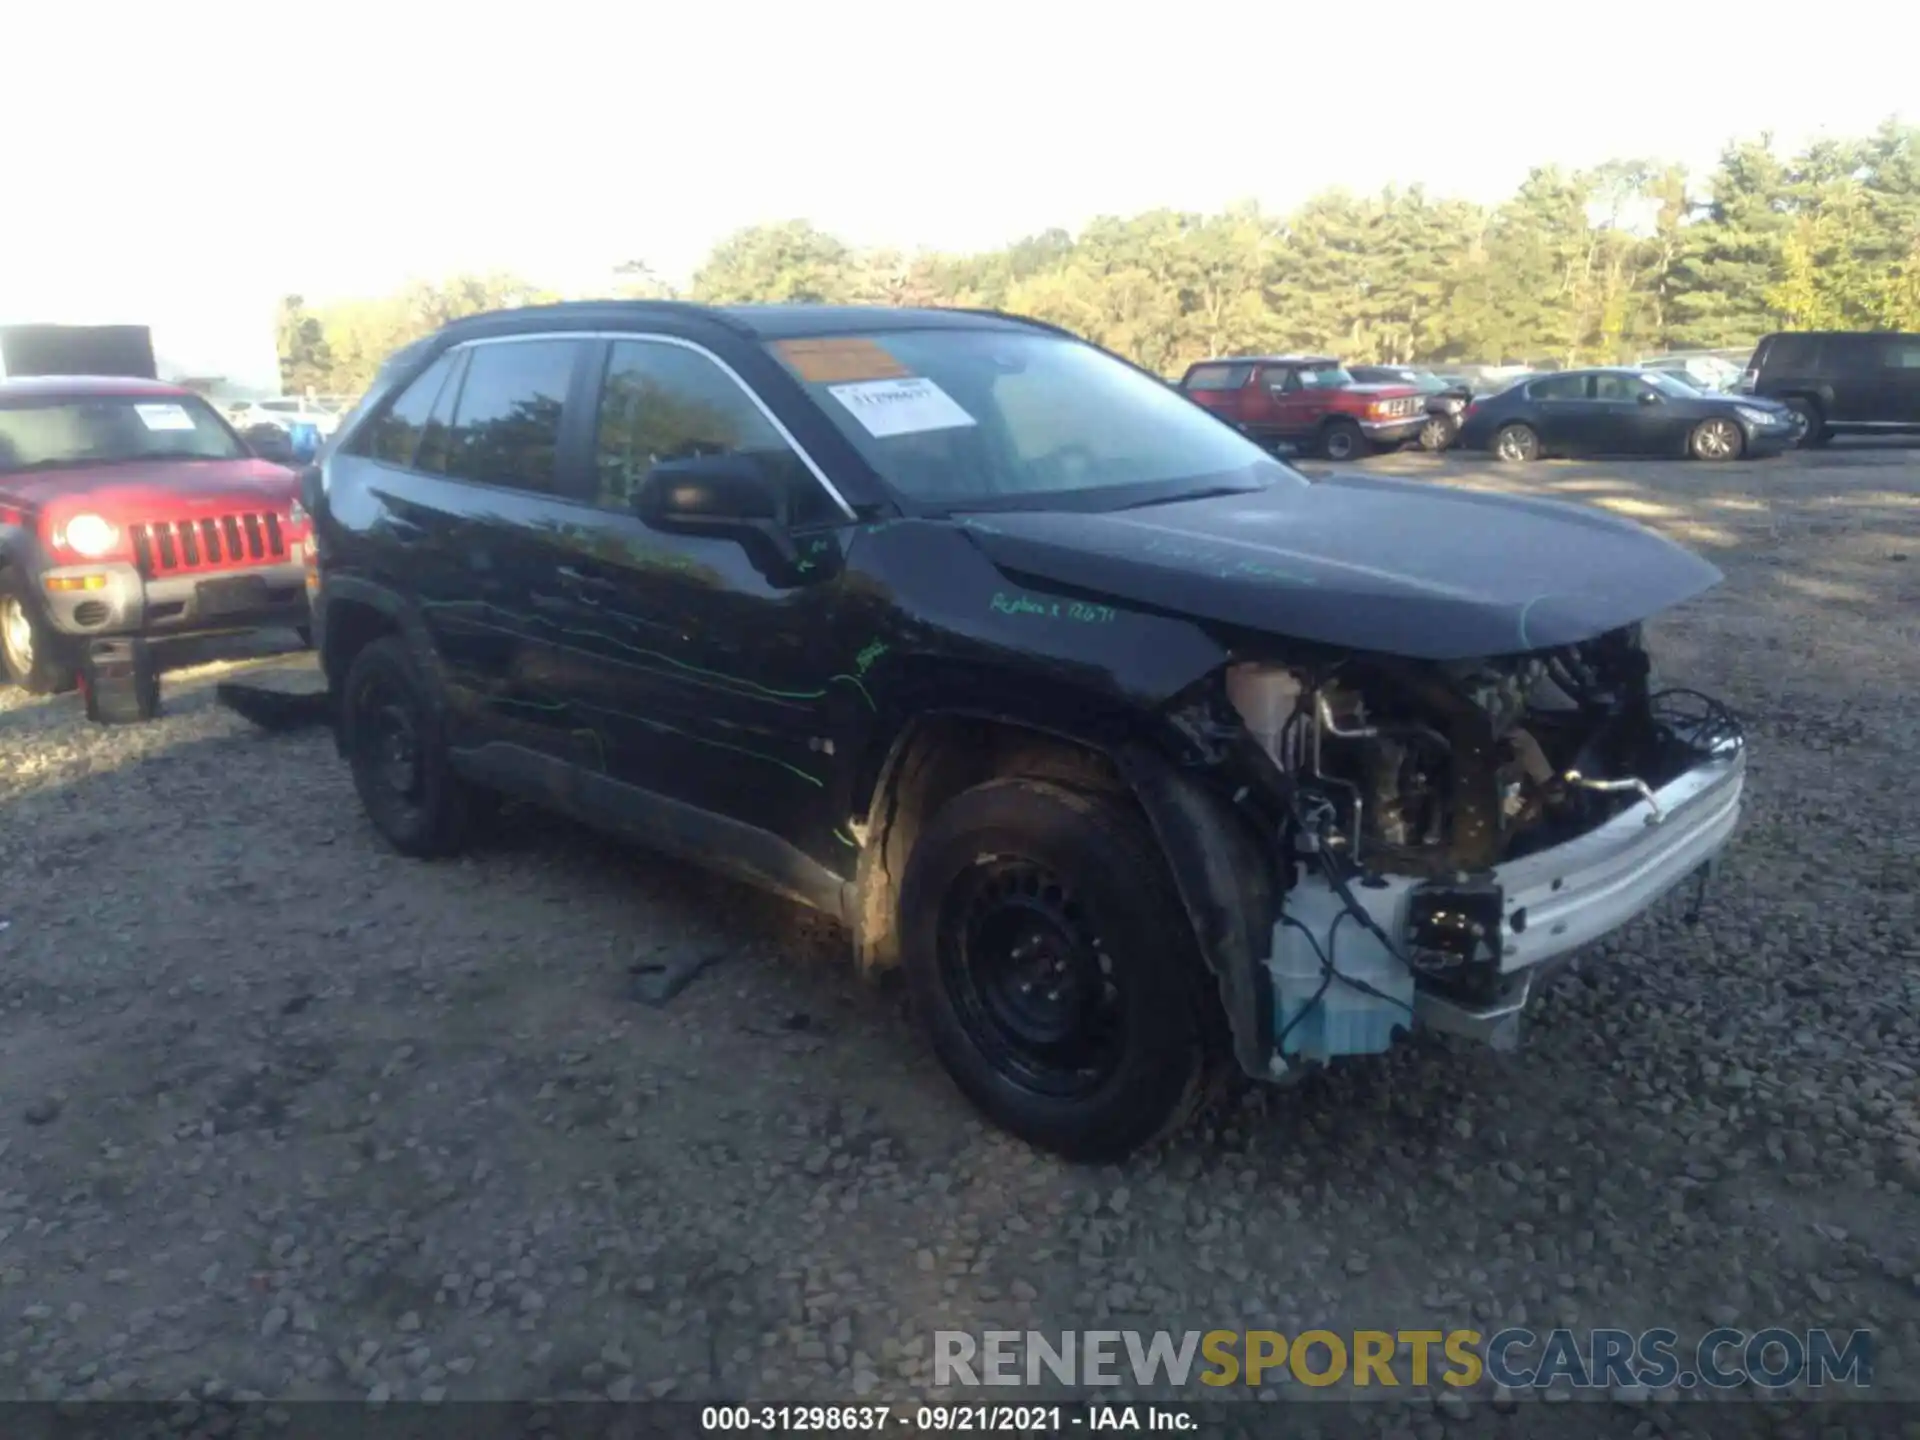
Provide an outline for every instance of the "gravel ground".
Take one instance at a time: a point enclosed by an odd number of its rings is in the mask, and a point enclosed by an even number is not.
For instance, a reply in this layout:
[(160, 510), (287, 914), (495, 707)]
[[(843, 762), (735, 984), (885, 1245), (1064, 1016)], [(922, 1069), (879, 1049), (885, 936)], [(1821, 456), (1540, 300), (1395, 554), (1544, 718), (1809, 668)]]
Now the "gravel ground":
[[(1526, 1045), (1511, 1056), (1429, 1042), (1281, 1091), (1239, 1096), (1167, 1150), (1108, 1171), (1070, 1168), (982, 1127), (905, 1025), (897, 987), (854, 981), (839, 932), (784, 905), (531, 815), (462, 863), (411, 864), (376, 843), (322, 734), (263, 735), (212, 702), (213, 665), (170, 676), (167, 716), (144, 728), (89, 728), (73, 700), (0, 699), (0, 1397), (531, 1397), (573, 1394), (847, 1400), (925, 1395), (935, 1328), (1498, 1328), (1501, 1324), (1874, 1329), (1881, 1393), (1920, 1398), (1920, 942), (1915, 939), (1915, 754), (1920, 751), (1920, 455), (1842, 448), (1759, 464), (1492, 467), (1410, 454), (1372, 461), (1379, 470), (1560, 494), (1631, 514), (1715, 556), (1728, 584), (1659, 625), (1665, 674), (1719, 693), (1752, 719), (1751, 811), (1698, 928), (1665, 914), (1640, 922), (1535, 1004)], [(689, 954), (714, 962), (665, 1008), (638, 999), (634, 968)]]

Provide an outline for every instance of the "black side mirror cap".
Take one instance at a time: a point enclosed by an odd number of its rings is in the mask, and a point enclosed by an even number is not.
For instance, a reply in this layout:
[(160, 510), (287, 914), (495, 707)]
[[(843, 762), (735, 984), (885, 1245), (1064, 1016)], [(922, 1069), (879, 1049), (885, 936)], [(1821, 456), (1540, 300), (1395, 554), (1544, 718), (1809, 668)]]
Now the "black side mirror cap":
[(741, 543), (768, 574), (800, 574), (798, 553), (790, 533), (790, 516), (787, 492), (755, 457), (736, 453), (678, 459), (657, 463), (647, 472), (632, 496), (632, 506), (643, 523), (660, 532), (731, 539)]

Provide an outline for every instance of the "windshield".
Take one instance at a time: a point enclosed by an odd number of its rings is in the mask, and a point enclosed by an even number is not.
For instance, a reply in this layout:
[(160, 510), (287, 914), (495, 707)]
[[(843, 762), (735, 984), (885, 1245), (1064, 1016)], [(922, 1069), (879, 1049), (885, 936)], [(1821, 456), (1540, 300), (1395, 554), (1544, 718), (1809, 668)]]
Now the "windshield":
[(245, 458), (246, 450), (209, 407), (196, 398), (181, 396), (92, 396), (41, 399), (0, 405), (0, 473), (67, 466), (91, 466), (154, 460), (225, 460)]
[(1275, 483), (1306, 484), (1301, 476), (1164, 383), (1082, 343), (1052, 335), (984, 329), (928, 329), (773, 342), (769, 348), (869, 464), (900, 495), (922, 507), (971, 510), (1059, 504), (1088, 508), (1142, 503), (1222, 490), (1252, 490)]
[(1688, 398), (1696, 396), (1701, 393), (1698, 388), (1670, 372), (1658, 371), (1642, 371), (1640, 378), (1655, 389), (1675, 398)]

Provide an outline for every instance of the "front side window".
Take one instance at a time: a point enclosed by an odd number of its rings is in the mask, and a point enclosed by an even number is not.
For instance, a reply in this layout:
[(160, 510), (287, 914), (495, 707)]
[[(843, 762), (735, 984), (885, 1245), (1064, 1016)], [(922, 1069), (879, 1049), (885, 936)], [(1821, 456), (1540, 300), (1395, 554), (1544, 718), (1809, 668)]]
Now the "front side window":
[(1618, 403), (1637, 401), (1643, 387), (1639, 379), (1633, 376), (1614, 374), (1601, 374), (1593, 377), (1594, 381), (1592, 399)]
[(448, 439), (447, 472), (453, 478), (547, 494), (557, 490), (557, 454), (564, 404), (581, 343), (572, 339), (485, 343), (471, 348)]
[(938, 328), (772, 342), (768, 347), (882, 479), (910, 501), (937, 509), (1038, 508), (1059, 504), (1092, 509), (1221, 490), (1255, 490), (1277, 483), (1305, 486), (1304, 478), (1164, 383), (1087, 344), (1060, 336), (1019, 330)]
[(0, 473), (173, 460), (233, 460), (249, 454), (234, 433), (205, 402), (196, 397), (159, 394), (39, 397), (0, 404)]
[(705, 456), (750, 455), (789, 495), (790, 517), (795, 525), (827, 523), (844, 517), (801, 458), (740, 385), (707, 356), (672, 343), (637, 340), (615, 342), (611, 348), (596, 427), (595, 500), (605, 508), (626, 510), (646, 472), (661, 462)]

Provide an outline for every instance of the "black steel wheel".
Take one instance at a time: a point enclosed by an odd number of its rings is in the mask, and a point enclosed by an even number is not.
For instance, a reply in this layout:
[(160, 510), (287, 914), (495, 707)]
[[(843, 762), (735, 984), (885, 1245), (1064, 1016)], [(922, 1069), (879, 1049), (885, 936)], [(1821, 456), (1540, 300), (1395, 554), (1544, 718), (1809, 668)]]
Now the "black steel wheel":
[(451, 770), (435, 706), (401, 639), (390, 637), (371, 642), (354, 657), (343, 688), (341, 736), (357, 789), (371, 823), (398, 852), (422, 857), (452, 854), (463, 848), (473, 824), (474, 791)]
[(1150, 830), (1123, 798), (1036, 779), (1006, 779), (967, 790), (940, 809), (919, 837), (904, 876), (900, 907), (904, 962), (911, 993), (939, 1057), (961, 1090), (995, 1122), (1032, 1143), (1081, 1161), (1118, 1159), (1183, 1125), (1206, 1092), (1223, 1022), (1185, 915)]

